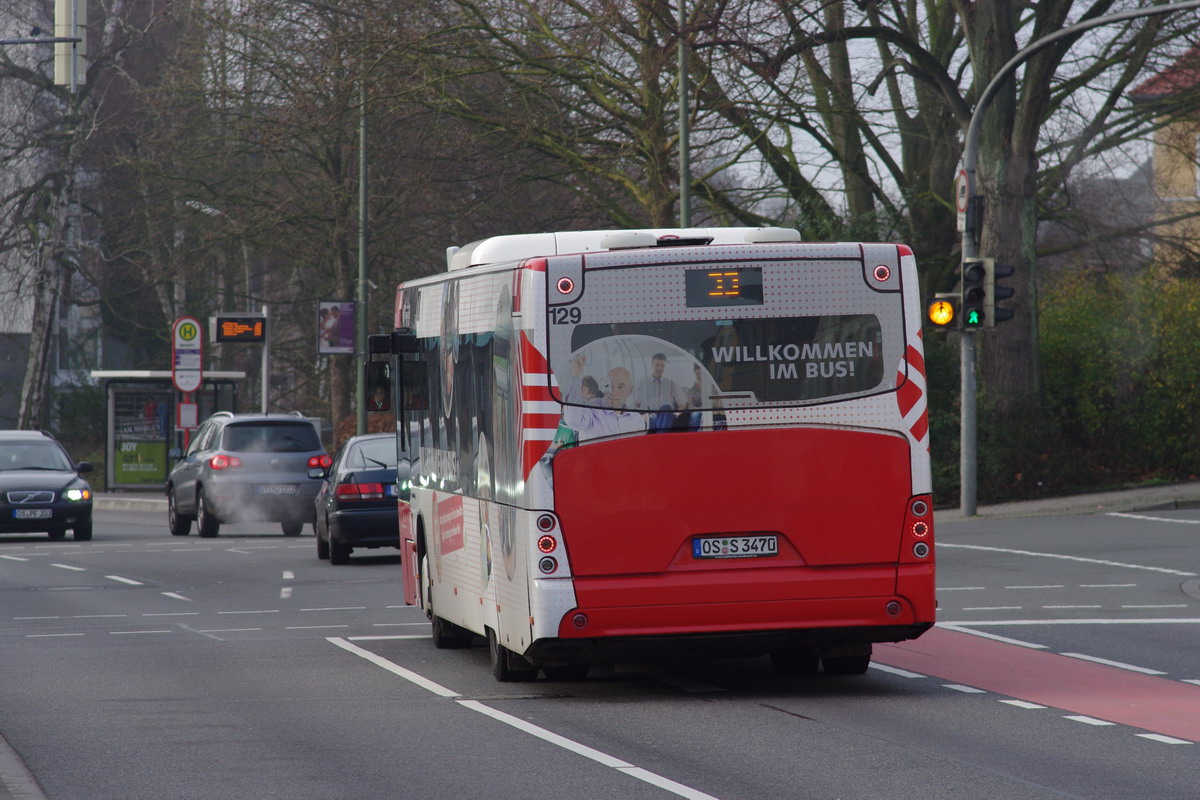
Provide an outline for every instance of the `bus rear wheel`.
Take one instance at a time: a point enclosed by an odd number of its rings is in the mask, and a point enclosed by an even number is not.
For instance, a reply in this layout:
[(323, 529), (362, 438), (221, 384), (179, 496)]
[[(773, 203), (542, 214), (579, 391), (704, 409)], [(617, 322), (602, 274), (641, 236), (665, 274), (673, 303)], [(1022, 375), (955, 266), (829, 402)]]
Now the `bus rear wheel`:
[(824, 670), (827, 674), (840, 675), (861, 675), (867, 673), (871, 660), (871, 654), (869, 650), (867, 654), (830, 657), (825, 657), (821, 659)]
[(536, 676), (538, 670), (522, 656), (503, 646), (498, 640), (497, 635), (493, 629), (487, 628), (487, 636), (493, 676), (499, 682), (517, 682), (532, 681)]
[[(434, 610), (432, 599), (432, 582), (428, 568), (428, 556), (423, 556), (420, 563), (420, 581), (422, 588), (426, 613), (430, 617), (432, 640), (436, 649), (463, 649), (469, 647), (472, 643), (473, 636), (471, 632), (438, 616)], [(331, 563), (335, 563), (332, 559), (332, 547), (336, 545), (331, 538)]]

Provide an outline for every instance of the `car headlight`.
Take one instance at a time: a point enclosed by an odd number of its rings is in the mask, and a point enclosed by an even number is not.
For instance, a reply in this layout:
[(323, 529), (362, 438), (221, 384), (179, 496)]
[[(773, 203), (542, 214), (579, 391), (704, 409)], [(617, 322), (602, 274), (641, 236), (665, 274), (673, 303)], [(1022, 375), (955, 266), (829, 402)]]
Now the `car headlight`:
[(91, 491), (87, 488), (69, 488), (64, 493), (64, 497), (67, 501), (74, 502), (86, 501), (91, 499)]

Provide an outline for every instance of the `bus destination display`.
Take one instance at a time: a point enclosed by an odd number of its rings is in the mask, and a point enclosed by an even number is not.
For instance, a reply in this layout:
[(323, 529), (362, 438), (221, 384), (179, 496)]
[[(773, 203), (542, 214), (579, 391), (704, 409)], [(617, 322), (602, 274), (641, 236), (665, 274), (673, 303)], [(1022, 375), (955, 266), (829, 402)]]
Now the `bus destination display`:
[(687, 307), (711, 307), (757, 305), (762, 305), (764, 301), (762, 279), (762, 269), (758, 267), (746, 267), (744, 268), (720, 268), (694, 269), (685, 271), (685, 298)]

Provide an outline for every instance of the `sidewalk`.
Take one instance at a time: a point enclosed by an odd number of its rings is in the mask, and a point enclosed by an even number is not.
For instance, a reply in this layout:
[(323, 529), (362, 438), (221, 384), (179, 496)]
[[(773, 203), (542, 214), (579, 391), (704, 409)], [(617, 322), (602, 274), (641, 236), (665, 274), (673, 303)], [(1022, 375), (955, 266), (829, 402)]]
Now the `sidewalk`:
[[(1182, 508), (1200, 508), (1200, 481), (1194, 482), (1136, 488), (978, 506), (975, 518), (1008, 518), (1054, 516), (1114, 512), (1133, 512)], [(165, 494), (157, 492), (137, 491), (100, 493), (94, 499), (94, 508), (109, 511), (137, 511), (166, 514), (167, 505)], [(966, 519), (958, 507), (935, 510), (935, 521), (960, 521)]]
[[(1036, 517), (1118, 512), (1135, 512), (1184, 508), (1200, 508), (1200, 482), (1183, 483), (1099, 492), (1052, 498), (1045, 498), (991, 505), (978, 505), (975, 518), (1003, 518)], [(935, 522), (966, 520), (959, 507), (935, 511)]]

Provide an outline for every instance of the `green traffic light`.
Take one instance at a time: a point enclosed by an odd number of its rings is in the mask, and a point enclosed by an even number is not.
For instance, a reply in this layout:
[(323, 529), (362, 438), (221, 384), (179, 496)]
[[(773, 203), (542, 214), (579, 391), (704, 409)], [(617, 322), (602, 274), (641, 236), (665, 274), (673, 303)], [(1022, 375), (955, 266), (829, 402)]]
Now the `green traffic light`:
[(982, 316), (979, 310), (975, 309), (970, 309), (966, 315), (965, 324), (969, 327), (979, 327), (982, 323)]

